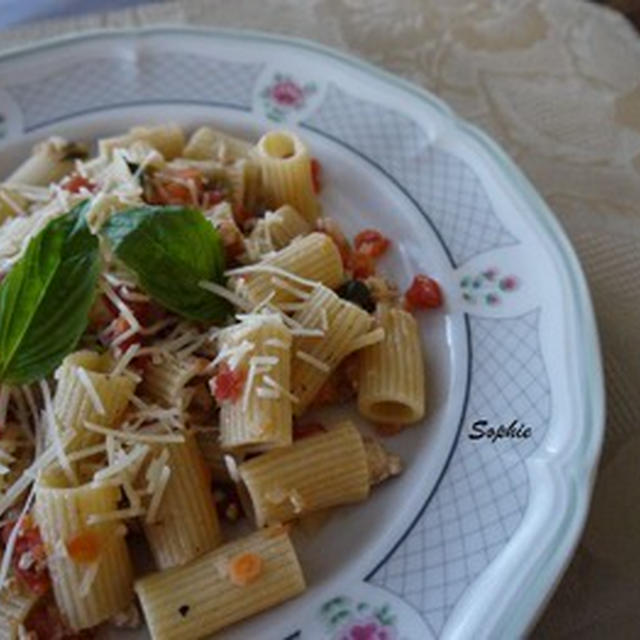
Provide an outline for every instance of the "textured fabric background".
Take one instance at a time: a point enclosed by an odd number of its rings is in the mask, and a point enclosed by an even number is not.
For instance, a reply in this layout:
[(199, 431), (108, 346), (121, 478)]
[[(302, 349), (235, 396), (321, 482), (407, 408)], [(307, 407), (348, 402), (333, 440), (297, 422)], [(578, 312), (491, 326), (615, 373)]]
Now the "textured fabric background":
[(176, 3), (156, 4), (118, 13), (41, 23), (0, 34), (0, 49), (83, 28), (171, 23), (243, 27), (285, 33), (315, 39), (365, 58), (427, 88), (444, 98), (462, 116), (476, 123), (497, 139), (521, 166), (560, 218), (578, 251), (590, 283), (600, 328), (608, 388), (607, 435), (591, 514), (584, 538), (568, 571), (533, 635), (537, 638), (630, 638), (640, 636), (640, 419), (640, 337), (637, 330), (640, 325), (640, 39), (622, 17), (602, 7), (573, 0), (363, 0), (195, 0)]

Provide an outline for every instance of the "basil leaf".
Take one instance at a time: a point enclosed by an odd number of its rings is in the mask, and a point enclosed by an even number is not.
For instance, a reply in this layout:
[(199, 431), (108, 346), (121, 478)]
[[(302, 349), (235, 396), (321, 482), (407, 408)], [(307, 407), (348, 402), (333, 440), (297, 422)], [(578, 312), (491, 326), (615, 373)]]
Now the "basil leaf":
[(217, 232), (200, 211), (178, 206), (144, 206), (121, 212), (112, 216), (102, 229), (109, 240), (115, 254), (124, 264), (135, 272), (143, 289), (154, 299), (170, 310), (191, 320), (220, 323), (229, 315), (230, 306), (227, 301), (198, 286), (202, 280), (223, 283), (224, 255), (222, 243)]
[(89, 310), (94, 300), (100, 267), (99, 246), (98, 239), (91, 234), (84, 217), (87, 206), (86, 200), (66, 214), (53, 220), (31, 240), (24, 255), (13, 267), (0, 286), (0, 380), (10, 384), (26, 384), (48, 375), (76, 345), (87, 325)]

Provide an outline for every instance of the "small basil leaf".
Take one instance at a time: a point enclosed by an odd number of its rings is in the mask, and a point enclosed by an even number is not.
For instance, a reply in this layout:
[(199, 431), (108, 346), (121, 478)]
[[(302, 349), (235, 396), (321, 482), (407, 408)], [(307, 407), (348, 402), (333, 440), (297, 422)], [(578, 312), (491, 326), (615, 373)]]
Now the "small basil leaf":
[(191, 320), (220, 323), (228, 316), (231, 307), (227, 301), (203, 289), (199, 284), (202, 280), (223, 283), (224, 261), (223, 247), (218, 233), (199, 211), (177, 206), (144, 206), (121, 212), (111, 217), (103, 228), (115, 254), (124, 264), (135, 272), (143, 289), (153, 298), (170, 310)]
[(98, 239), (91, 234), (84, 217), (87, 205), (84, 201), (66, 214), (53, 220), (31, 240), (24, 255), (13, 267), (0, 286), (0, 380), (10, 384), (25, 384), (47, 376), (77, 344), (87, 325), (89, 308), (94, 300), (100, 264)]

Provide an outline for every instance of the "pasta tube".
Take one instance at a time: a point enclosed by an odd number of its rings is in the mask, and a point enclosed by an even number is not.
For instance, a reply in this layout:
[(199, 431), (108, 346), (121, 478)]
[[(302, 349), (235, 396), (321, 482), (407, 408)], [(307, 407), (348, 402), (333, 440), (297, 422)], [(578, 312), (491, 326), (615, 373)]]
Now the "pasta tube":
[(112, 517), (117, 508), (120, 497), (120, 487), (86, 485), (76, 488), (59, 488), (40, 484), (36, 489), (34, 514), (44, 542), (50, 553), (48, 561), (56, 603), (73, 631), (94, 627), (127, 607), (133, 598), (133, 584), (132, 569), (125, 540), (126, 528)]
[(213, 160), (226, 164), (230, 164), (240, 159), (247, 158), (251, 145), (245, 141), (223, 133), (209, 127), (201, 127), (194, 132), (189, 139), (187, 144), (184, 149), (183, 157), (196, 160)]
[(26, 198), (16, 191), (4, 186), (0, 186), (0, 224), (5, 220), (12, 217), (27, 213), (29, 201)]
[[(158, 569), (165, 569), (183, 565), (218, 546), (222, 541), (218, 519), (208, 481), (208, 472), (192, 433), (186, 433), (184, 443), (167, 445), (168, 459), (166, 463), (168, 470), (166, 485), (154, 507), (149, 507), (144, 526), (144, 530)], [(161, 468), (157, 482), (163, 483), (163, 473)], [(154, 495), (150, 505), (154, 505)]]
[(142, 385), (144, 391), (157, 402), (166, 407), (183, 405), (185, 386), (202, 370), (197, 357), (179, 361), (175, 356), (166, 356), (157, 364), (150, 364), (145, 367), (144, 377)]
[(425, 373), (417, 322), (411, 314), (401, 309), (392, 309), (381, 307), (378, 314), (379, 324), (384, 330), (384, 340), (364, 348), (359, 353), (358, 409), (361, 414), (374, 422), (404, 424), (415, 422), (423, 418), (425, 411)]
[(170, 160), (180, 155), (185, 145), (183, 130), (175, 124), (167, 124), (149, 127), (139, 126), (131, 128), (128, 133), (120, 136), (100, 139), (98, 143), (99, 156), (111, 158), (115, 148), (127, 148), (137, 142), (143, 142), (162, 154), (165, 160)]
[(300, 336), (296, 338), (293, 348), (292, 361), (292, 392), (297, 399), (294, 408), (294, 414), (299, 415), (304, 412), (324, 383), (342, 360), (357, 348), (358, 342), (370, 329), (373, 323), (371, 316), (359, 307), (339, 297), (329, 288), (318, 286), (299, 311), (294, 314), (293, 319), (302, 326), (320, 330), (322, 336)]
[(140, 600), (153, 640), (179, 640), (208, 637), (220, 629), (294, 597), (305, 590), (305, 581), (292, 544), (285, 528), (257, 532), (229, 543), (185, 566), (147, 576), (136, 583), (136, 591)]
[(67, 141), (59, 137), (51, 137), (35, 146), (31, 156), (26, 160), (7, 178), (6, 182), (16, 184), (46, 186), (61, 179), (74, 168), (75, 160), (85, 158), (87, 153), (86, 148), (82, 145)]
[(238, 470), (243, 489), (248, 493), (257, 527), (286, 522), (302, 515), (325, 508), (360, 501), (368, 497), (370, 485), (369, 469), (363, 440), (358, 430), (350, 423), (345, 423), (327, 432), (298, 440), (290, 447), (274, 450), (251, 459), (239, 465)]
[(259, 255), (275, 250), (281, 249), (288, 245), (294, 238), (307, 234), (311, 231), (311, 226), (291, 205), (283, 205), (274, 212), (268, 211), (263, 218), (258, 221), (250, 236), (250, 240), (256, 245)]
[[(222, 361), (232, 370), (246, 372), (242, 394), (237, 398), (231, 398), (222, 402), (220, 413), (221, 447), (226, 450), (259, 451), (290, 444), (292, 440), (292, 416), (290, 393), (290, 352), (292, 340), (291, 334), (277, 314), (255, 316), (225, 331), (219, 339), (221, 353), (228, 356)], [(241, 352), (245, 354), (237, 364), (233, 363)]]
[(233, 201), (236, 207), (241, 207), (248, 211), (253, 211), (257, 205), (260, 194), (261, 176), (258, 165), (252, 161), (241, 159), (236, 161), (231, 165), (227, 167), (227, 176), (230, 183)]
[(296, 208), (307, 221), (313, 223), (319, 214), (319, 207), (314, 188), (311, 167), (311, 159), (307, 148), (304, 144), (295, 134), (285, 131), (273, 131), (262, 136), (255, 148), (253, 155), (260, 164), (265, 195), (269, 206), (276, 208), (288, 203)]
[[(234, 279), (233, 286), (254, 304), (258, 304), (272, 294), (271, 300), (272, 304), (277, 304), (295, 301), (308, 297), (308, 289), (313, 283), (301, 284), (299, 279), (318, 282), (330, 288), (335, 288), (341, 284), (344, 279), (344, 272), (339, 250), (328, 235), (321, 233), (311, 233), (292, 242), (286, 247), (262, 260), (259, 264), (245, 268), (245, 274), (239, 279)], [(293, 274), (290, 278), (286, 274)]]
[(58, 384), (53, 401), (54, 412), (56, 416), (56, 427), (61, 433), (71, 429), (78, 433), (66, 448), (71, 451), (90, 446), (99, 442), (103, 436), (84, 429), (85, 420), (111, 429), (120, 423), (136, 385), (135, 381), (126, 375), (111, 375), (112, 361), (108, 354), (99, 354), (89, 351), (78, 351), (67, 356), (55, 374)]

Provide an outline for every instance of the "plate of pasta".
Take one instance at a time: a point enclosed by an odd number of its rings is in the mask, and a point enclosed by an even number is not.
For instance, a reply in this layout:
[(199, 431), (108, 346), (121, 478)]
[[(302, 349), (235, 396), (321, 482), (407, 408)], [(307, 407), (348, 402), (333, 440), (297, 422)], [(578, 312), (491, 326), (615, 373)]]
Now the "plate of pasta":
[(600, 357), (588, 290), (573, 251), (550, 211), (504, 154), (480, 132), (460, 121), (434, 97), (363, 63), (310, 43), (248, 32), (157, 28), (77, 35), (2, 54), (0, 65), (0, 639), (129, 638), (173, 639), (374, 640), (519, 637), (526, 632), (562, 573), (583, 527), (602, 435), (604, 406)]

